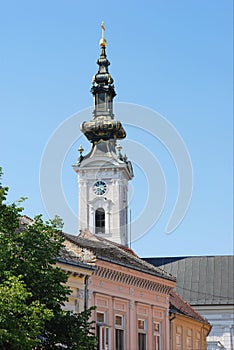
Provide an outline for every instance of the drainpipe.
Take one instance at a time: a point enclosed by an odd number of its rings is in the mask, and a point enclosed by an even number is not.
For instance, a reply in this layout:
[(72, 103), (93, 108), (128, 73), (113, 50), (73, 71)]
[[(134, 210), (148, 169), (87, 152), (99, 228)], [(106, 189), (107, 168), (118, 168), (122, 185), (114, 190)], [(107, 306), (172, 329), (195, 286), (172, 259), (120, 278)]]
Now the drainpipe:
[(85, 277), (85, 288), (84, 303), (84, 310), (87, 310), (88, 306), (88, 280), (89, 276), (87, 274)]
[(170, 331), (170, 344), (171, 350), (173, 350), (173, 346), (172, 341), (173, 341), (172, 332), (172, 322), (176, 317), (177, 314), (175, 309), (170, 308), (169, 311), (169, 315)]

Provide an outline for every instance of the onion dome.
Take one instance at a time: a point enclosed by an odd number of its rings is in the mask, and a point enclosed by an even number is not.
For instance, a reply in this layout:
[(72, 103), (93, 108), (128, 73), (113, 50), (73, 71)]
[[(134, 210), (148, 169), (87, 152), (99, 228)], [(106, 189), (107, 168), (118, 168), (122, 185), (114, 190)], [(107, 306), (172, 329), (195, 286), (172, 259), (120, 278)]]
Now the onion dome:
[(92, 121), (82, 123), (81, 127), (81, 131), (84, 133), (88, 140), (92, 142), (103, 140), (103, 141), (111, 139), (122, 139), (126, 137), (126, 133), (122, 126), (121, 122), (114, 120), (113, 107), (113, 100), (116, 95), (113, 82), (113, 79), (109, 73), (108, 68), (110, 64), (107, 58), (106, 53), (106, 40), (104, 37), (104, 31), (105, 29), (103, 21), (102, 24), (102, 37), (100, 41), (100, 56), (97, 61), (98, 67), (99, 65), (98, 71), (93, 78), (91, 92), (94, 97), (94, 109), (93, 114), (94, 116)]

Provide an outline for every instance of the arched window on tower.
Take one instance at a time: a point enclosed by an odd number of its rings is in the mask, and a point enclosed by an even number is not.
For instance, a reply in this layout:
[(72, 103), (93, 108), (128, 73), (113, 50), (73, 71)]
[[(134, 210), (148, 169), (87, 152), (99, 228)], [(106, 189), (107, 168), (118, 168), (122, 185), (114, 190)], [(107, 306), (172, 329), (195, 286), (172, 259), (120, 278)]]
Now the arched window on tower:
[(101, 233), (105, 233), (105, 212), (103, 208), (98, 208), (95, 212), (95, 232), (96, 234)]

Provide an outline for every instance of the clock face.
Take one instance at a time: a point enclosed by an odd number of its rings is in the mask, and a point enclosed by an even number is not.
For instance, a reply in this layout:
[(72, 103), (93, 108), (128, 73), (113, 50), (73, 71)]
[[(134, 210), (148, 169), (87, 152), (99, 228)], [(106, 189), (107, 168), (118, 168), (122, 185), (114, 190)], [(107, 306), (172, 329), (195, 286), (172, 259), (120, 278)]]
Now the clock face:
[(101, 195), (105, 194), (105, 193), (107, 189), (107, 185), (104, 181), (100, 180), (96, 182), (93, 186), (93, 190), (96, 195)]

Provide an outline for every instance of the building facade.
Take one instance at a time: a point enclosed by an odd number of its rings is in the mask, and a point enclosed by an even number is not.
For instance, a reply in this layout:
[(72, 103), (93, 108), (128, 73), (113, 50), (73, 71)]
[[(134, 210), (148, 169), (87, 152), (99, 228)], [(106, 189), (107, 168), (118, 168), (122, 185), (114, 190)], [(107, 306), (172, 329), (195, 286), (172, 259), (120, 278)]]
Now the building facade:
[(93, 317), (96, 322), (96, 334), (98, 338), (98, 350), (145, 350), (149, 349), (156, 350), (166, 350), (170, 349), (170, 334), (169, 303), (170, 293), (175, 285), (175, 278), (161, 270), (156, 268), (140, 259), (133, 251), (125, 247), (85, 231), (78, 236), (65, 235), (66, 240), (65, 242), (66, 248), (75, 254), (77, 250), (83, 249), (91, 251), (96, 257), (95, 269), (88, 283), (88, 306), (97, 306)]
[(195, 256), (193, 257), (175, 257), (153, 258), (145, 258), (146, 261), (159, 267), (172, 274), (177, 278), (176, 289), (177, 293), (210, 322), (212, 329), (207, 339), (207, 350), (233, 350), (234, 348), (234, 260), (234, 256)]
[(207, 349), (207, 337), (211, 330), (211, 326), (209, 322), (197, 312), (186, 302), (173, 290), (170, 294), (170, 321), (171, 329), (170, 327), (171, 343), (171, 350), (184, 350), (182, 349), (192, 350)]
[(82, 311), (85, 307), (96, 306), (92, 316), (96, 323), (95, 333), (98, 341), (97, 350), (207, 350), (206, 338), (211, 328), (209, 322), (196, 311), (174, 291), (175, 283), (175, 277), (139, 258), (131, 249), (92, 234), (84, 230), (79, 236), (64, 234), (65, 239), (64, 248), (58, 261), (59, 265), (69, 276), (68, 285), (73, 289), (65, 308), (75, 312)]

